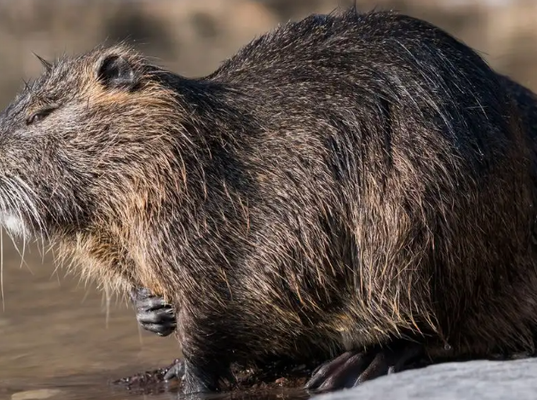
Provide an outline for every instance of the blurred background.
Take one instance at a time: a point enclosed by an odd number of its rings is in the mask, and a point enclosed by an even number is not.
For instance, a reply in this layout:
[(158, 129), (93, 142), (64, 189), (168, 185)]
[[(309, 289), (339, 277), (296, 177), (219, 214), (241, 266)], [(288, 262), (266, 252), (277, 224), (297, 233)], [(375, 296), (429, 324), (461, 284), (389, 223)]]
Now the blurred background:
[[(104, 41), (111, 42), (128, 39), (144, 52), (159, 59), (161, 64), (188, 76), (205, 74), (214, 69), (223, 58), (227, 57), (254, 37), (272, 28), (278, 23), (302, 17), (314, 12), (329, 12), (346, 0), (86, 0), (0, 0), (0, 106), (4, 105), (20, 86), (23, 78), (31, 78), (41, 71), (32, 51), (48, 59), (66, 52), (70, 54), (85, 51)], [(356, 0), (360, 10), (369, 10), (374, 7), (395, 9), (433, 22), (460, 38), (483, 54), (493, 66), (535, 89), (537, 57), (537, 0)]]
[[(66, 277), (61, 269), (57, 271), (49, 256), (42, 258), (33, 246), (25, 250), (25, 264), (4, 235), (3, 260), (0, 271), (3, 294), (0, 304), (0, 399), (60, 398), (65, 399), (122, 398), (98, 392), (107, 380), (168, 363), (180, 353), (173, 338), (162, 339), (139, 331), (132, 311), (125, 301), (108, 304), (93, 286), (81, 284), (76, 277)], [(146, 54), (158, 59), (158, 63), (186, 76), (198, 76), (212, 72), (219, 63), (253, 38), (280, 23), (314, 13), (329, 12), (344, 0), (28, 0), (0, 0), (0, 109), (5, 107), (26, 80), (39, 74), (42, 67), (32, 53), (51, 59), (64, 53), (71, 54), (83, 52), (103, 42), (129, 41)], [(537, 0), (357, 0), (358, 9), (395, 9), (437, 24), (479, 51), (493, 67), (537, 91)]]

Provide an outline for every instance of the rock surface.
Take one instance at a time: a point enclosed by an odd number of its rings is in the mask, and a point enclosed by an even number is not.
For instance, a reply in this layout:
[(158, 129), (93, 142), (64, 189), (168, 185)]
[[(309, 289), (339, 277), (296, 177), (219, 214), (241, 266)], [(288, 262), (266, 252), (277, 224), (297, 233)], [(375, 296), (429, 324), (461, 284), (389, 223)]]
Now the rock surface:
[(394, 399), (401, 400), (408, 399), (417, 400), (422, 399), (449, 400), (453, 399), (462, 400), (482, 399), (486, 400), (537, 399), (537, 358), (519, 360), (498, 362), (486, 361), (476, 361), (461, 363), (450, 363), (435, 365), (426, 368), (402, 372), (368, 382), (357, 388), (321, 395), (313, 397), (314, 400), (365, 400)]
[(36, 390), (32, 390), (21, 392), (14, 393), (11, 397), (11, 400), (36, 400), (49, 399), (58, 395), (63, 392), (61, 390), (51, 389), (40, 389)]

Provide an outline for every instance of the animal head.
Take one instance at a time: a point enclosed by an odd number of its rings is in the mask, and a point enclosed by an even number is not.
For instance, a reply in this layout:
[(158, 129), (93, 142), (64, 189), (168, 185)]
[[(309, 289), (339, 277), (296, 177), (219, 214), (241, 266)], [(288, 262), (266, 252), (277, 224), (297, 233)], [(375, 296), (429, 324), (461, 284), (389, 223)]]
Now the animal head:
[(74, 232), (87, 229), (110, 218), (119, 221), (132, 219), (132, 207), (147, 207), (151, 195), (158, 195), (162, 179), (172, 174), (171, 154), (174, 150), (174, 130), (180, 135), (180, 121), (178, 95), (170, 84), (173, 75), (153, 65), (144, 57), (127, 47), (119, 45), (106, 48), (101, 47), (76, 57), (65, 57), (51, 63), (43, 60), (44, 70), (41, 76), (26, 86), (0, 115), (0, 208), (1, 222), (12, 233), (26, 237), (61, 232)]

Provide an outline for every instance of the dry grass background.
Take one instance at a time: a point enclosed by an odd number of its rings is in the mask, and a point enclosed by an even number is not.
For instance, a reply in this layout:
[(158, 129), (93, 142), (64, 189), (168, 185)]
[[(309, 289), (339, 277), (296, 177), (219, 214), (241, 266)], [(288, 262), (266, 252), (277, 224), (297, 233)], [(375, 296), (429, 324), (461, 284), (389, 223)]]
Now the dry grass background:
[[(32, 78), (41, 71), (32, 51), (48, 59), (66, 52), (70, 54), (85, 51), (104, 41), (110, 43), (127, 38), (148, 55), (158, 58), (158, 62), (182, 74), (189, 76), (202, 75), (214, 69), (220, 62), (254, 37), (289, 19), (297, 19), (313, 12), (330, 12), (343, 0), (57, 0), (0, 0), (0, 108), (6, 105), (25, 79)], [(456, 1), (450, 0), (356, 0), (360, 9), (391, 8), (428, 20), (444, 28), (481, 52), (493, 66), (537, 90), (537, 0), (512, 0), (508, 5), (491, 7), (477, 0)]]

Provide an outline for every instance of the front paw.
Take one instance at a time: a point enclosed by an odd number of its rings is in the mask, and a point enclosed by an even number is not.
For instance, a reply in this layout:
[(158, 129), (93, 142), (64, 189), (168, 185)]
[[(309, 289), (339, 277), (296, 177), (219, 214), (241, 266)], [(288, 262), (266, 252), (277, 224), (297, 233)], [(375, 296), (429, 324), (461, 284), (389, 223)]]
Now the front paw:
[(164, 301), (162, 297), (153, 295), (147, 288), (136, 288), (130, 291), (131, 299), (135, 308), (137, 321), (146, 330), (155, 333), (160, 336), (167, 336), (175, 331), (177, 324), (175, 312), (172, 306)]

